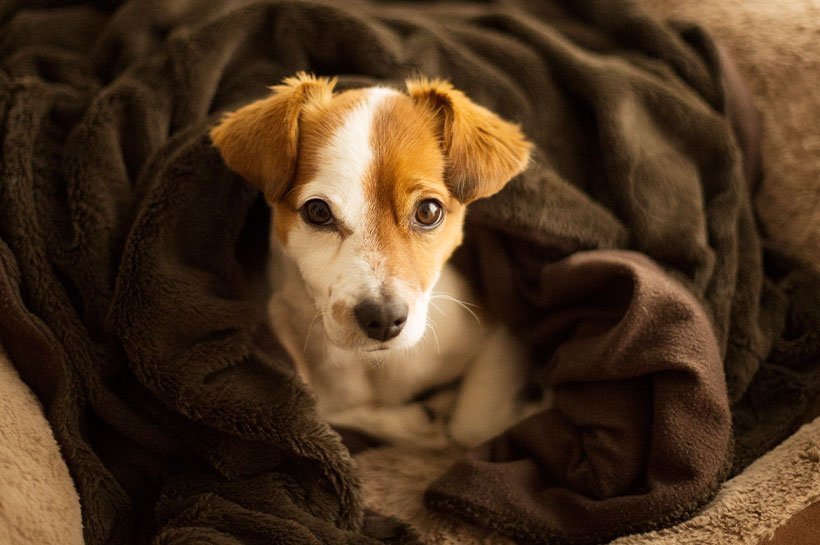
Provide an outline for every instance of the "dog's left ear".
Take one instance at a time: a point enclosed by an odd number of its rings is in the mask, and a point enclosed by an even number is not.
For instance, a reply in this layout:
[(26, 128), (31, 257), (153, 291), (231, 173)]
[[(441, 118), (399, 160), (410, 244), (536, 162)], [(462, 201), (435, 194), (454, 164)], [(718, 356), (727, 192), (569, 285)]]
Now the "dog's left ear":
[(463, 204), (495, 194), (503, 188), (509, 180), (524, 170), (528, 164), (532, 145), (526, 139), (518, 126), (503, 120), (492, 112), (473, 102), (463, 93), (447, 82), (440, 80), (415, 79), (405, 81), (409, 95), (416, 102), (432, 110), (439, 120), (443, 151), (447, 159), (446, 180), (451, 191)]
[(211, 140), (219, 150), (227, 166), (261, 189), (270, 203), (275, 202), (283, 196), (293, 177), (297, 160), (299, 133), (299, 119), (307, 108), (321, 108), (330, 102), (336, 80), (316, 77), (300, 71), (296, 76), (284, 79), (283, 84), (272, 87), (273, 95), (252, 103), (226, 115), (210, 132)]

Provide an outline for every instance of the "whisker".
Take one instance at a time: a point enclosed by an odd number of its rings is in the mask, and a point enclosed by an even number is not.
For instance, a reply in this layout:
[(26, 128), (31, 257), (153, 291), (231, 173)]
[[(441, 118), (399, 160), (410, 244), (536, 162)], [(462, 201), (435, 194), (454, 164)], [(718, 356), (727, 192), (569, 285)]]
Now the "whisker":
[(472, 303), (465, 302), (453, 297), (446, 294), (434, 294), (431, 298), (431, 302), (433, 298), (443, 299), (457, 304), (463, 308), (472, 315), (478, 325), (481, 326), (481, 321), (477, 315), (470, 307), (471, 306), (478, 308), (480, 308), (479, 306)]
[[(339, 367), (340, 367), (338, 362), (336, 359), (334, 354), (332, 350), (328, 350), (327, 349), (327, 354), (329, 354), (331, 362), (334, 366)], [(325, 347), (329, 349), (329, 343), (326, 339), (325, 342)]]
[(307, 348), (310, 337), (311, 332), (317, 319), (321, 316), (321, 311), (317, 311), (315, 315), (311, 321), (309, 327), (305, 336), (305, 341), (304, 345), (303, 350), (304, 355), (307, 356)]
[[(315, 305), (311, 304), (309, 304), (300, 310), (299, 310), (294, 313), (294, 316), (300, 318), (304, 316), (312, 310), (316, 309)], [(322, 311), (317, 311), (320, 312)]]
[(437, 355), (441, 353), (439, 340), (432, 321), (428, 317), (426, 324), (427, 328), (426, 329), (430, 331), (433, 335), (435, 341), (437, 352), (436, 350)]
[(323, 354), (322, 358), (323, 362), (327, 362), (329, 355), (330, 363), (335, 366), (339, 368), (339, 365), (332, 350), (331, 349), (329, 341), (326, 335), (322, 335)]
[(480, 308), (482, 307), (478, 304), (458, 299), (444, 292), (433, 292), (431, 295), (431, 299), (439, 298), (454, 301), (464, 305), (476, 308)]
[(372, 370), (382, 371), (386, 365), (386, 360), (379, 357), (374, 357), (369, 362), (369, 369)]

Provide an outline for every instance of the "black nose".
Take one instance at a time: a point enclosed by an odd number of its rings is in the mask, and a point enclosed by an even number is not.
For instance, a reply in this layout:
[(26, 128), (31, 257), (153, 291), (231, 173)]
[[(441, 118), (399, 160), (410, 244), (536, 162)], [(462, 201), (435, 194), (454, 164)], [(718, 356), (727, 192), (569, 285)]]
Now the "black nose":
[(391, 298), (386, 298), (381, 300), (367, 299), (357, 305), (354, 309), (354, 313), (361, 328), (370, 338), (381, 341), (386, 341), (395, 337), (401, 332), (407, 320), (408, 306), (402, 301)]

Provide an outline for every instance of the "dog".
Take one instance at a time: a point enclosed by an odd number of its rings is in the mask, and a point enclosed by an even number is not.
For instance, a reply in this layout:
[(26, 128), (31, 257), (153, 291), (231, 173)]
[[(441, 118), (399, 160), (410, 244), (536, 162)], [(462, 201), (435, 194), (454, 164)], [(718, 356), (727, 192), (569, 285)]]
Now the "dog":
[[(533, 411), (532, 406), (519, 395), (527, 380), (525, 352), (502, 326), (476, 316), (468, 283), (446, 262), (461, 242), (467, 204), (495, 194), (528, 166), (532, 146), (518, 127), (477, 104), (446, 81), (419, 78), (406, 81), (406, 92), (384, 86), (334, 91), (336, 80), (300, 73), (272, 89), (271, 95), (223, 116), (209, 134), (226, 165), (262, 190), (272, 209), (270, 273), (272, 288), (268, 309), (271, 324), (304, 381), (316, 395), (319, 413), (333, 426), (358, 430), (388, 443), (427, 446), (473, 446), (487, 440)], [(441, 388), (441, 392), (423, 400), (419, 396)]]

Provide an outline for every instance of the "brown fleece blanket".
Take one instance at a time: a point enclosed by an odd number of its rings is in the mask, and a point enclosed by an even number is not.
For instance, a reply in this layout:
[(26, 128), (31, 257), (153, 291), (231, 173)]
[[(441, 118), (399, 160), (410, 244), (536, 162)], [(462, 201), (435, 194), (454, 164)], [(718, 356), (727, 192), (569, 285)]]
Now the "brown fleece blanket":
[[(694, 511), (720, 483), (730, 451), (729, 413), (717, 344), (708, 319), (695, 297), (642, 255), (616, 251), (583, 251), (548, 265), (531, 258), (532, 248), (515, 248), (515, 241), (487, 240), (481, 247), (516, 255), (515, 267), (503, 271), (502, 277), (526, 276), (529, 303), (539, 318), (518, 328), (534, 346), (535, 357), (544, 363), (544, 380), (554, 388), (554, 409), (530, 418), (464, 457), (427, 490), (427, 504), (464, 515), (476, 524), (483, 520), (502, 521), (495, 529), (526, 544), (556, 541), (590, 542), (679, 520)], [(491, 260), (497, 273), (503, 256)], [(515, 315), (527, 315), (520, 308)]]
[[(412, 73), (446, 77), (476, 100), (521, 124), (538, 147), (533, 167), (496, 198), (475, 206), (458, 263), (475, 279), (489, 306), (529, 342), (543, 379), (557, 387), (556, 410), (536, 416), (457, 462), (427, 493), (428, 505), (527, 542), (596, 541), (681, 520), (710, 498), (731, 464), (729, 400), (735, 402), (737, 469), (790, 433), (817, 387), (817, 329), (816, 280), (775, 255), (770, 261), (776, 276), (766, 280), (741, 160), (726, 114), (736, 95), (724, 93), (722, 64), (707, 36), (693, 27), (670, 28), (648, 19), (629, 2), (510, 2), (414, 6), (356, 3), (346, 7), (312, 2), (158, 2), (134, 0), (105, 8), (56, 5), (25, 9), (13, 2), (0, 7), (0, 121), (3, 126), (0, 195), (0, 338), (22, 377), (40, 397), (81, 496), (87, 543), (347, 543), (410, 542), (414, 538), (400, 523), (363, 515), (357, 477), (340, 439), (316, 417), (311, 399), (263, 321), (266, 208), (250, 188), (225, 169), (205, 136), (212, 114), (265, 95), (266, 87), (299, 70), (342, 76), (340, 85), (397, 84)], [(763, 395), (778, 402), (771, 418), (754, 410)]]
[[(820, 532), (817, 516), (820, 503), (820, 416), (721, 486), (716, 496), (693, 516), (675, 525), (644, 533), (627, 535), (613, 540), (610, 545), (801, 545), (815, 545), (817, 540), (788, 539), (797, 530)], [(480, 544), (485, 545), (512, 545), (513, 541), (495, 532), (487, 532), (484, 527), (458, 521), (425, 508), (423, 498), (426, 488), (462, 455), (459, 451), (415, 451), (386, 446), (365, 451), (355, 456), (363, 477), (366, 505), (409, 521), (420, 533), (423, 543), (434, 545)], [(776, 532), (776, 539), (771, 544), (763, 539)]]

